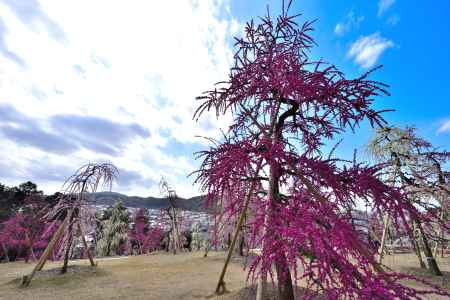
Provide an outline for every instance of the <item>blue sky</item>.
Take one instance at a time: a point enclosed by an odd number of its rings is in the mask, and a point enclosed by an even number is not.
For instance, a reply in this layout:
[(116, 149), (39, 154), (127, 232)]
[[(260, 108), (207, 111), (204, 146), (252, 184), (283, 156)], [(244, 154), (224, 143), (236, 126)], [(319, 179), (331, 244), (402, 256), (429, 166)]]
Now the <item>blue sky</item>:
[[(373, 79), (379, 80), (390, 85), (389, 91), (392, 96), (379, 100), (377, 107), (393, 109), (396, 111), (385, 114), (386, 119), (392, 125), (417, 127), (419, 134), (431, 141), (434, 145), (448, 149), (450, 148), (450, 77), (447, 72), (450, 67), (450, 20), (447, 15), (450, 8), (450, 2), (445, 0), (428, 2), (396, 0), (372, 1), (325, 1), (302, 0), (293, 2), (292, 11), (304, 13), (300, 20), (316, 20), (314, 37), (319, 46), (312, 51), (313, 57), (323, 58), (336, 65), (351, 78), (367, 70), (364, 65), (374, 59), (374, 65), (382, 64), (383, 68), (372, 75)], [(363, 152), (363, 147), (371, 133), (369, 126), (365, 124), (355, 135), (347, 134), (337, 153), (347, 157), (354, 147)], [(231, 6), (233, 14), (242, 22), (250, 15), (260, 15), (266, 12), (264, 5), (260, 5), (261, 1), (234, 1)], [(372, 47), (372, 55), (355, 63), (355, 57), (348, 54), (357, 41), (366, 38), (366, 49), (369, 54)], [(280, 1), (267, 1), (270, 6), (280, 9)], [(376, 46), (383, 49), (377, 57)]]
[[(245, 22), (251, 18), (266, 13), (267, 3), (271, 12), (279, 12), (281, 1), (246, 1), (230, 0), (110, 2), (106, 1), (0, 0), (0, 148), (0, 182), (12, 185), (28, 180), (35, 182), (48, 193), (57, 191), (66, 177), (82, 164), (91, 161), (111, 161), (119, 167), (120, 175), (114, 190), (135, 195), (158, 195), (157, 182), (162, 175), (184, 196), (198, 195), (198, 190), (186, 176), (199, 166), (191, 154), (207, 146), (198, 136), (219, 136), (219, 128), (226, 128), (230, 121), (229, 115), (217, 121), (213, 115), (206, 115), (199, 124), (192, 121), (192, 114), (197, 105), (194, 98), (214, 83), (225, 78), (232, 60), (232, 36), (239, 35)], [(445, 15), (450, 7), (450, 2), (442, 0), (432, 2), (396, 0), (364, 1), (315, 1), (297, 0), (292, 7), (292, 12), (302, 12), (299, 22), (316, 19), (314, 37), (318, 45), (310, 54), (315, 58), (322, 58), (336, 65), (351, 78), (380, 63), (385, 66), (371, 77), (389, 84), (392, 96), (378, 100), (376, 107), (396, 109), (385, 117), (391, 124), (416, 126), (420, 134), (438, 146), (450, 149), (450, 80), (447, 70), (450, 66), (450, 19)], [(346, 134), (337, 154), (350, 158), (354, 147), (361, 151), (372, 132), (366, 123), (354, 134)]]

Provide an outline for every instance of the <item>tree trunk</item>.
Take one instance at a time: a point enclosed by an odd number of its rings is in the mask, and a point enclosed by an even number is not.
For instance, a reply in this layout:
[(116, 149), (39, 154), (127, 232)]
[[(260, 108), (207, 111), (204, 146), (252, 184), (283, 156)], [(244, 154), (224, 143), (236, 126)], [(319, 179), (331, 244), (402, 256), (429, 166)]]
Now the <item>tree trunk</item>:
[(419, 220), (415, 219), (414, 221), (419, 231), (424, 248), (424, 254), (425, 254), (428, 266), (432, 274), (438, 276), (442, 276), (442, 274), (435, 259), (429, 246), (428, 240), (427, 239), (420, 222)]
[(279, 299), (282, 300), (294, 300), (294, 294), (291, 275), (285, 256), (283, 256), (277, 261), (276, 261), (275, 265), (277, 274), (278, 286), (278, 291)]
[(261, 276), (259, 279), (258, 277), (257, 288), (256, 300), (265, 300), (265, 296), (267, 291), (267, 277), (262, 275)]
[(202, 256), (206, 258), (208, 256), (209, 248), (210, 248), (209, 243), (205, 243), (205, 249), (204, 256)]
[(0, 243), (2, 247), (2, 249), (5, 255), (5, 262), (10, 262), (10, 260), (8, 254), (8, 250), (6, 246), (2, 243)]
[[(294, 294), (291, 275), (289, 267), (287, 264), (286, 258), (284, 255), (275, 261), (275, 266), (277, 274), (278, 284), (278, 296), (280, 300), (294, 300)], [(280, 200), (279, 195), (279, 177), (276, 175), (277, 173), (273, 166), (270, 167), (269, 188), (269, 198), (272, 202), (272, 212), (276, 209), (276, 207)], [(283, 238), (277, 235), (275, 238), (278, 239)]]
[(243, 232), (241, 231), (240, 239), (239, 244), (239, 254), (240, 256), (244, 256), (244, 252), (245, 240)]

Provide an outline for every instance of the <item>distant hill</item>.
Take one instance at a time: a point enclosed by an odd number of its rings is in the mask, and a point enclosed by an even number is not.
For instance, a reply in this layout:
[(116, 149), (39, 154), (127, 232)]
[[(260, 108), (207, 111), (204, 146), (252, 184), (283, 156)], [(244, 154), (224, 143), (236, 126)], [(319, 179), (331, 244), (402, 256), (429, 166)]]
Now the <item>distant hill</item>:
[[(128, 196), (120, 193), (110, 192), (98, 192), (89, 195), (89, 202), (94, 205), (100, 205), (113, 206), (117, 201), (121, 200), (126, 207), (140, 208), (155, 209), (167, 208), (169, 204), (167, 198), (148, 197)], [(200, 212), (207, 211), (204, 205), (205, 196), (197, 196), (188, 199), (180, 198), (176, 199), (176, 206), (184, 210)]]

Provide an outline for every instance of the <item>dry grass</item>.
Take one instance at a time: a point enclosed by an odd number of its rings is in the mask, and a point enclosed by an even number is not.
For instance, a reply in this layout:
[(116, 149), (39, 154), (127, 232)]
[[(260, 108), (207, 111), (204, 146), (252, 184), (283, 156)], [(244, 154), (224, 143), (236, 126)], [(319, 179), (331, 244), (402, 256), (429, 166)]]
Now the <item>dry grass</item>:
[[(195, 253), (183, 253), (175, 255), (163, 253), (155, 255), (133, 256), (129, 258), (100, 260), (97, 268), (90, 268), (87, 260), (79, 260), (71, 263), (83, 267), (74, 272), (69, 272), (64, 275), (54, 274), (50, 276), (47, 271), (40, 274), (33, 280), (28, 288), (19, 288), (20, 277), (31, 271), (34, 265), (21, 262), (0, 264), (0, 300), (15, 299), (199, 299), (211, 296), (223, 263), (223, 253), (210, 252), (209, 257), (203, 259), (201, 251)], [(245, 283), (246, 275), (239, 264), (231, 263), (227, 276), (227, 288), (231, 290), (237, 290), (243, 287)], [(51, 262), (46, 265), (45, 270), (61, 267), (59, 262)]]
[[(108, 259), (100, 260), (98, 268), (91, 268), (86, 260), (80, 260), (72, 262), (73, 266), (66, 275), (59, 275), (55, 269), (62, 265), (58, 262), (51, 262), (46, 265), (45, 270), (36, 277), (28, 288), (19, 288), (20, 278), (32, 269), (34, 265), (21, 262), (0, 264), (0, 300), (19, 299), (185, 299), (248, 299), (254, 296), (254, 288), (246, 286), (246, 274), (242, 269), (242, 264), (239, 260), (235, 260), (230, 264), (226, 278), (227, 289), (231, 292), (220, 297), (214, 297), (212, 293), (218, 280), (218, 276), (224, 261), (224, 253), (210, 252), (209, 258), (203, 258), (201, 252), (172, 255), (164, 253), (160, 253), (153, 255), (139, 256), (117, 259)], [(414, 257), (410, 253), (386, 257), (385, 263), (396, 270), (412, 273), (419, 274), (432, 279), (436, 283), (441, 284), (443, 279), (434, 279), (416, 267), (417, 263)], [(450, 278), (450, 257), (440, 261), (446, 279)], [(447, 281), (445, 287), (450, 288)]]
[[(419, 266), (417, 256), (407, 253), (400, 254), (390, 255), (386, 256), (383, 262), (386, 266), (398, 272), (416, 276), (434, 284), (444, 288), (450, 291), (450, 257), (441, 258), (437, 256), (437, 261), (443, 275), (442, 277), (433, 276), (427, 269), (421, 269)], [(404, 284), (419, 289), (424, 286), (415, 282), (408, 281)], [(448, 299), (447, 297), (429, 296), (429, 299)]]

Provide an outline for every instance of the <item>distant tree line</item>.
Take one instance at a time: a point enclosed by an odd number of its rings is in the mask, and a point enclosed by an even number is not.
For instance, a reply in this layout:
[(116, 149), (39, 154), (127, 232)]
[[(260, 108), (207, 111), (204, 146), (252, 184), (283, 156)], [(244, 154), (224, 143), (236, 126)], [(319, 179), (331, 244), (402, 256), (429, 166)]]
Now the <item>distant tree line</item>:
[(60, 193), (58, 192), (48, 196), (44, 195), (42, 191), (38, 190), (38, 188), (36, 184), (30, 181), (28, 181), (16, 186), (10, 187), (0, 183), (0, 222), (5, 220), (12, 216), (20, 210), (25, 208), (29, 203), (26, 203), (26, 199), (31, 196), (38, 197), (42, 204), (47, 205), (55, 205), (58, 200)]
[[(62, 194), (58, 192), (51, 195), (45, 195), (34, 182), (28, 181), (16, 186), (10, 187), (0, 183), (0, 262), (6, 262), (20, 260), (28, 261), (39, 259), (62, 220), (49, 220), (47, 214), (58, 202)], [(156, 224), (150, 224), (150, 218), (148, 210), (144, 208), (140, 208), (132, 215), (118, 198), (116, 204), (101, 211), (92, 210), (93, 221), (91, 226), (84, 233), (88, 241), (91, 252), (99, 256), (128, 255), (140, 255), (159, 250), (169, 251), (169, 230), (163, 228), (163, 218)], [(195, 250), (199, 250), (203, 242), (198, 233), (194, 232), (194, 244), (192, 230), (185, 230), (181, 235), (182, 247), (190, 251), (195, 244)], [(70, 258), (81, 258), (85, 256), (81, 241), (80, 233), (75, 233), (73, 245), (70, 254)], [(64, 245), (61, 241), (54, 249), (49, 258), (54, 261), (62, 258)], [(162, 214), (166, 213), (162, 209)]]

